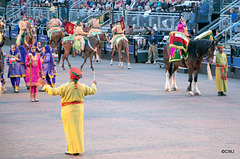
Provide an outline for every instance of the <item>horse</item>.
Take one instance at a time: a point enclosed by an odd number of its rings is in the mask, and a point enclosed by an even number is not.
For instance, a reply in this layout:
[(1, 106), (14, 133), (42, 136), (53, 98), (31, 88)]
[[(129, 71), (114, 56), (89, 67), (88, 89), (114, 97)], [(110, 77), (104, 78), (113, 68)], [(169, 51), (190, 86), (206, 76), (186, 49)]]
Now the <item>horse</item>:
[[(53, 32), (50, 40), (49, 41), (49, 45), (53, 44), (51, 43), (54, 42), (54, 52), (56, 49), (57, 46), (57, 51), (55, 52), (59, 55), (57, 56), (60, 57), (61, 57), (61, 50), (60, 52), (61, 46), (61, 41), (62, 39), (65, 35), (63, 31), (58, 31), (60, 32)], [(46, 30), (48, 31), (51, 27), (49, 23), (47, 23), (47, 25)], [(57, 64), (58, 63), (59, 65), (60, 59), (61, 58), (58, 58)]]
[(119, 42), (119, 43), (114, 45), (112, 52), (110, 66), (113, 64), (113, 57), (117, 48), (119, 55), (119, 66), (122, 70), (123, 66), (123, 57), (121, 51), (122, 50), (124, 50), (125, 54), (126, 61), (128, 64), (128, 69), (132, 68), (130, 67), (129, 58), (129, 47), (128, 40), (126, 38), (122, 38)]
[(84, 61), (80, 68), (81, 72), (84, 65), (85, 64), (88, 57), (90, 58), (90, 66), (93, 72), (94, 70), (92, 63), (92, 58), (94, 54), (97, 50), (98, 46), (104, 43), (102, 42), (106, 42), (110, 41), (110, 39), (109, 35), (105, 32), (106, 33), (96, 34), (95, 36), (91, 36), (87, 37), (87, 45), (85, 45), (84, 52)]
[[(206, 57), (208, 62), (212, 63), (214, 55), (215, 45), (214, 41), (203, 39), (199, 40), (190, 40), (188, 47), (188, 57), (185, 61), (186, 65), (188, 69), (189, 78), (188, 79), (189, 85), (187, 88), (187, 95), (193, 96), (196, 95), (201, 95), (201, 92), (199, 91), (197, 86), (198, 74), (200, 70), (204, 57)], [(164, 47), (163, 54), (163, 55), (166, 71), (166, 77), (165, 90), (167, 91), (171, 91), (170, 89), (170, 85), (169, 80), (171, 77), (171, 75), (173, 75), (172, 80), (172, 91), (177, 91), (178, 89), (177, 85), (176, 84), (176, 71), (179, 67), (183, 67), (183, 65), (181, 61), (173, 62), (169, 63), (169, 57), (171, 48), (170, 48), (168, 44)], [(194, 72), (194, 88), (192, 92), (192, 75)]]
[(32, 25), (30, 22), (27, 22), (27, 29), (26, 29), (27, 31), (25, 36), (24, 37), (23, 42), (20, 42), (22, 43), (20, 44), (24, 46), (26, 50), (28, 50), (30, 45), (34, 43), (37, 38), (37, 35), (36, 28), (33, 26)]

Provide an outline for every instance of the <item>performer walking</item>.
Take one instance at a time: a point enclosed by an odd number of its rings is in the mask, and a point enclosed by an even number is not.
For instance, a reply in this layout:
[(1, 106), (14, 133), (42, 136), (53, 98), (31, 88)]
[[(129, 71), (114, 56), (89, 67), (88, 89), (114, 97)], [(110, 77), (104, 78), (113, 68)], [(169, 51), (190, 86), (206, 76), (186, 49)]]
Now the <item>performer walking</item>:
[(48, 84), (53, 87), (52, 84), (51, 80), (53, 77), (53, 71), (55, 70), (54, 67), (54, 63), (52, 55), (51, 49), (49, 45), (45, 45), (47, 46), (43, 47), (43, 57), (42, 55), (43, 63), (43, 74), (42, 78), (46, 79)]
[(73, 67), (70, 71), (70, 82), (64, 84), (59, 87), (55, 88), (51, 88), (50, 86), (46, 85), (46, 81), (42, 80), (38, 81), (44, 86), (43, 89), (50, 95), (59, 95), (63, 98), (61, 99), (62, 107), (61, 114), (63, 126), (66, 135), (67, 143), (67, 149), (66, 154), (74, 155), (78, 155), (79, 154), (84, 153), (83, 125), (84, 117), (84, 108), (82, 102), (84, 101), (84, 97), (88, 95), (92, 95), (96, 93), (97, 90), (96, 87), (97, 82), (95, 80), (92, 82), (92, 86), (91, 88), (86, 85), (79, 82), (78, 81), (82, 76), (80, 70), (77, 68)]
[(42, 70), (42, 65), (40, 57), (40, 55), (36, 53), (36, 49), (34, 45), (30, 45), (29, 50), (29, 54), (27, 54), (25, 61), (25, 65), (27, 66), (26, 77), (26, 86), (30, 86), (30, 98), (31, 102), (38, 102), (39, 100), (37, 98), (37, 86), (39, 86), (42, 84), (38, 83), (39, 78), (41, 78)]
[(217, 49), (218, 47), (218, 53), (216, 55), (216, 72), (215, 70), (216, 78), (216, 89), (218, 93), (218, 96), (225, 96), (227, 95), (222, 92), (226, 92), (228, 91), (227, 86), (227, 74), (228, 68), (227, 57), (225, 53), (223, 53), (223, 46), (222, 44), (218, 44)]
[(21, 74), (21, 53), (20, 55), (19, 51), (15, 45), (11, 45), (11, 49), (9, 55), (8, 53), (7, 62), (9, 65), (8, 78), (10, 78), (12, 86), (16, 94), (17, 93), (19, 92), (19, 89), (20, 79), (22, 75)]
[(26, 56), (28, 53), (24, 46), (22, 44), (21, 46), (20, 44), (19, 49), (21, 56), (21, 71), (22, 77), (24, 78), (25, 84), (26, 82), (26, 69), (25, 60)]

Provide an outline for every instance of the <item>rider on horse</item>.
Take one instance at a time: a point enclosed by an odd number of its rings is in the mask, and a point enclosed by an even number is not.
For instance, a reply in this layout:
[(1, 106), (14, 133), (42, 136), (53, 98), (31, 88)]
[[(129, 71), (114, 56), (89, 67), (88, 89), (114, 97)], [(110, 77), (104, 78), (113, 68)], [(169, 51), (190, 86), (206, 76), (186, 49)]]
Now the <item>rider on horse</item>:
[[(177, 28), (177, 31), (180, 32), (184, 33), (187, 37), (189, 37), (188, 30), (185, 19), (182, 17), (179, 21)], [(182, 51), (180, 48), (178, 52), (179, 53), (183, 66), (186, 67), (185, 61), (183, 56), (182, 55)], [(176, 51), (172, 51), (175, 50), (174, 48), (171, 52), (175, 52)], [(172, 58), (172, 55), (171, 56)]]
[(87, 34), (89, 33), (85, 33), (82, 28), (83, 28), (83, 26), (81, 22), (80, 23), (80, 19), (79, 19), (76, 24), (76, 27), (74, 31), (75, 33), (75, 40), (80, 41), (81, 45), (81, 49), (83, 52), (85, 44), (84, 37), (85, 36), (89, 35)]
[(99, 20), (98, 16), (96, 16), (88, 22), (88, 25), (91, 25), (92, 27), (90, 31), (88, 32), (91, 34), (95, 34), (93, 33), (100, 34), (101, 32), (100, 27)]
[(124, 30), (126, 30), (121, 28), (123, 27), (119, 24), (117, 25), (115, 25), (112, 29), (113, 39), (112, 37), (111, 44), (111, 48), (115, 47), (114, 46), (114, 43), (116, 43), (115, 40), (119, 37), (123, 37), (127, 39), (124, 33)]
[(21, 21), (19, 23), (19, 27), (20, 31), (18, 36), (17, 39), (16, 45), (19, 46), (20, 46), (22, 42), (22, 38), (23, 40), (25, 33), (26, 35), (27, 26), (27, 22), (28, 22), (25, 16), (23, 16)]
[(49, 38), (51, 32), (55, 30), (61, 30), (62, 24), (62, 22), (57, 18), (55, 14), (51, 17), (53, 17), (49, 22), (49, 24), (51, 27), (47, 32)]

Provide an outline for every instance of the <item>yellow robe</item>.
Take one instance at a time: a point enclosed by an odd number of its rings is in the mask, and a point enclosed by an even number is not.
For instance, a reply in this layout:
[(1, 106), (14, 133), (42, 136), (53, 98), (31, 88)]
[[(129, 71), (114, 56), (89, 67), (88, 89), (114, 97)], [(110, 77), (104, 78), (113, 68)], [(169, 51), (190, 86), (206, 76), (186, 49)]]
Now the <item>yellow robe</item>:
[[(215, 70), (216, 78), (216, 88), (217, 92), (225, 92), (229, 91), (227, 89), (227, 80), (221, 79), (221, 69), (220, 67), (216, 67), (216, 72)], [(226, 71), (228, 71), (228, 66), (226, 54), (222, 53), (223, 54), (217, 53), (216, 56), (216, 65), (225, 65)], [(223, 71), (223, 76), (225, 76), (225, 71)]]
[[(67, 152), (71, 154), (78, 153), (84, 153), (84, 140), (83, 131), (84, 113), (84, 109), (83, 104), (70, 104), (72, 105), (67, 105), (62, 107), (61, 114), (63, 126), (66, 135), (67, 143)], [(65, 84), (64, 84), (59, 87), (55, 88), (52, 88), (48, 85), (46, 85), (42, 88), (50, 95), (59, 95), (62, 97), (61, 102), (62, 103), (74, 102), (75, 101), (79, 102), (83, 102), (85, 96), (95, 94), (97, 90), (95, 83), (94, 85), (93, 83), (91, 88), (84, 84), (78, 83), (77, 88), (76, 90), (74, 82), (69, 82)]]

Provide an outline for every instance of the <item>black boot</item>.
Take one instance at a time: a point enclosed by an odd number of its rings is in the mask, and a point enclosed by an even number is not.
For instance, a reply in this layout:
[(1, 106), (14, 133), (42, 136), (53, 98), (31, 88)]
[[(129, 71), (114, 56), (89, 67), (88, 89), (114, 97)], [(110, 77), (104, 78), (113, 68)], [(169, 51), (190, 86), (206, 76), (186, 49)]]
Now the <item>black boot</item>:
[(222, 96), (220, 91), (219, 93), (218, 91), (218, 96)]
[(183, 67), (187, 67), (185, 63), (185, 62), (184, 58), (181, 58), (181, 59), (183, 66)]
[(221, 96), (225, 96), (227, 95), (222, 92), (221, 93)]

